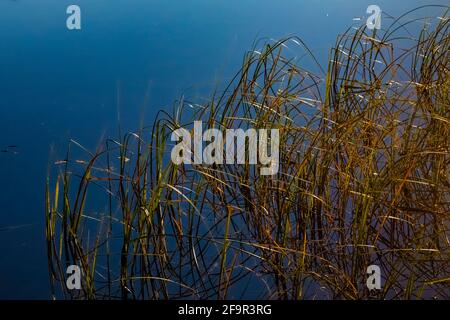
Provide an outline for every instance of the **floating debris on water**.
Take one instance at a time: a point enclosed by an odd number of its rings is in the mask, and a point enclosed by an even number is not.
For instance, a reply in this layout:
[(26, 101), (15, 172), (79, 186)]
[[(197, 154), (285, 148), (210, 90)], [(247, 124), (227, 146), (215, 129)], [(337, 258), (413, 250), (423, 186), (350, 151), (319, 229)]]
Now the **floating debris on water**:
[(5, 148), (0, 150), (1, 153), (5, 153), (18, 154), (19, 152), (17, 150), (18, 146), (14, 145), (10, 145), (6, 147)]
[(24, 224), (22, 225), (5, 226), (1, 226), (0, 224), (0, 232), (11, 231), (18, 229), (20, 229), (28, 227), (33, 226), (33, 224)]

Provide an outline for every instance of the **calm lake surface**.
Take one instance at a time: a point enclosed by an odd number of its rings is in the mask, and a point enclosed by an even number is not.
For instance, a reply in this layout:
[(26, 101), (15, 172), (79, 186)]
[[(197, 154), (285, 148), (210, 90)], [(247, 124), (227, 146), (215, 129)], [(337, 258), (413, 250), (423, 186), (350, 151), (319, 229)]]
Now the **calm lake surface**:
[[(0, 0), (0, 150), (0, 222), (0, 299), (46, 299), (50, 296), (44, 235), (44, 197), (46, 177), (53, 160), (64, 156), (68, 139), (72, 138), (93, 149), (104, 136), (117, 137), (119, 123), (123, 130), (135, 130), (143, 124), (151, 124), (157, 111), (162, 108), (171, 110), (174, 101), (183, 96), (201, 104), (216, 89), (222, 89), (239, 68), (244, 54), (258, 38), (279, 39), (292, 35), (298, 36), (305, 41), (323, 65), (327, 63), (327, 56), (337, 34), (344, 32), (349, 26), (363, 24), (368, 16), (365, 9), (371, 4), (376, 4), (389, 15), (396, 16), (421, 5), (448, 4), (448, 1), (404, 0), (389, 1), (371, 0), (165, 0), (70, 0)], [(81, 7), (82, 29), (71, 31), (66, 28), (66, 9), (71, 3)], [(434, 19), (438, 10), (430, 8), (421, 11), (421, 16), (428, 15)], [(363, 17), (361, 21), (354, 21), (354, 17)]]

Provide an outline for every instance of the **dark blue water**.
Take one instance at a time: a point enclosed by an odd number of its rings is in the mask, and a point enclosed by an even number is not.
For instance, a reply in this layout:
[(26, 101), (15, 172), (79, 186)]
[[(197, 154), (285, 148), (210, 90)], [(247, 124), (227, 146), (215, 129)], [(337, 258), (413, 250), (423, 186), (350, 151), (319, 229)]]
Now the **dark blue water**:
[[(70, 137), (89, 147), (95, 147), (103, 135), (116, 136), (119, 123), (124, 130), (135, 130), (143, 124), (151, 124), (155, 113), (162, 108), (171, 109), (175, 100), (183, 96), (200, 103), (209, 97), (213, 90), (222, 88), (238, 69), (246, 50), (250, 49), (254, 41), (264, 37), (278, 39), (293, 35), (301, 37), (325, 65), (329, 49), (334, 43), (336, 35), (355, 23), (354, 17), (368, 16), (365, 11), (369, 4), (377, 4), (390, 15), (397, 16), (409, 9), (426, 4), (448, 4), (448, 1), (408, 0), (384, 1), (346, 0), (143, 0), (0, 0), (0, 148), (6, 152), (0, 152), (0, 298), (50, 298), (44, 237), (44, 187), (50, 161), (63, 154)], [(66, 8), (71, 4), (80, 5), (82, 12), (82, 30), (70, 31), (66, 28)], [(429, 9), (430, 16), (436, 18), (436, 10)]]

